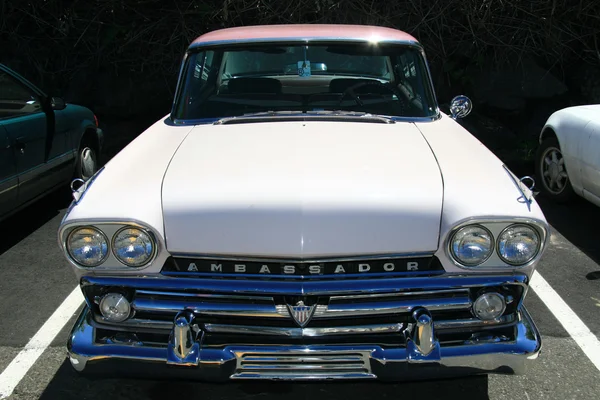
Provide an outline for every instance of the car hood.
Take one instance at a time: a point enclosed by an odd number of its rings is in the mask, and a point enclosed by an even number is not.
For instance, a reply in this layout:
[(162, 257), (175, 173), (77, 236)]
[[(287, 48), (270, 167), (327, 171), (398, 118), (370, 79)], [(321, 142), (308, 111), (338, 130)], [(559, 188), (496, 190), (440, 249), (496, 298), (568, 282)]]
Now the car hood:
[(308, 122), (272, 122), (197, 126), (185, 137), (169, 164), (162, 184), (162, 203), (167, 251), (173, 254), (202, 254), (308, 258), (322, 256), (433, 252), (437, 250), (443, 197), (443, 184), (438, 164), (426, 140), (414, 124), (402, 122), (392, 124), (312, 121)]

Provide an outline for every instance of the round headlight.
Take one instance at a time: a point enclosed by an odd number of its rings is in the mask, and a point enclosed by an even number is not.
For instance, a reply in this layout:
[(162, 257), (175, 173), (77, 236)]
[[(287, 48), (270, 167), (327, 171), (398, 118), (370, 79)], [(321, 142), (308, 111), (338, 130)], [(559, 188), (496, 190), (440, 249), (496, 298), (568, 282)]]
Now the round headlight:
[(540, 245), (540, 239), (538, 233), (531, 227), (527, 225), (511, 225), (504, 230), (498, 237), (498, 253), (502, 260), (511, 265), (522, 265), (527, 263), (533, 259), (538, 253)]
[(478, 297), (473, 304), (473, 309), (474, 313), (479, 319), (484, 320), (492, 320), (500, 317), (504, 312), (506, 308), (506, 303), (503, 296), (499, 294), (494, 292), (485, 293)]
[(453, 256), (458, 262), (466, 266), (475, 266), (480, 264), (487, 260), (493, 252), (493, 238), (491, 233), (486, 229), (480, 226), (474, 225), (461, 228), (454, 234), (450, 243), (450, 249)]
[(123, 322), (129, 317), (131, 309), (129, 301), (122, 294), (116, 293), (109, 293), (100, 300), (99, 307), (101, 313), (105, 320), (112, 322)]
[(131, 267), (139, 267), (149, 262), (152, 257), (154, 250), (154, 244), (152, 239), (149, 234), (142, 230), (135, 228), (127, 227), (118, 231), (113, 238), (113, 252), (117, 259), (124, 264)]
[(95, 267), (101, 264), (106, 258), (108, 254), (108, 242), (104, 234), (98, 229), (91, 227), (84, 227), (73, 230), (69, 235), (66, 242), (67, 252), (74, 261), (84, 267)]

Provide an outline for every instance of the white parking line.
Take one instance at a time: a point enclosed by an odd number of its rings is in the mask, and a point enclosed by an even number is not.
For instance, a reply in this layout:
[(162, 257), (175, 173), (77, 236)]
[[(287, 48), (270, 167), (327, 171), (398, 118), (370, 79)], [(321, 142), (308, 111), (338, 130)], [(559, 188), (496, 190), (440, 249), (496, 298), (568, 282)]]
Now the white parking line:
[(558, 294), (536, 270), (531, 280), (530, 286), (545, 304), (551, 312), (596, 367), (600, 371), (600, 342), (597, 338), (584, 323)]
[(83, 296), (78, 285), (69, 295), (12, 361), (0, 375), (0, 400), (10, 396), (15, 388), (44, 351), (52, 342), (56, 336), (70, 319), (84, 301)]

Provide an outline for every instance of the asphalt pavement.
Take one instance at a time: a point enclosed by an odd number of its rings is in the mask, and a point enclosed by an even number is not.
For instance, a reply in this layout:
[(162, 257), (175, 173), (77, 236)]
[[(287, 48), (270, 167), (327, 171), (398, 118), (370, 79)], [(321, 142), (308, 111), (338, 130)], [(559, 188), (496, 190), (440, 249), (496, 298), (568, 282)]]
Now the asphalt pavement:
[[(193, 382), (117, 379), (91, 379), (78, 376), (71, 368), (66, 358), (65, 344), (75, 314), (18, 384), (9, 399), (169, 399), (173, 398), (190, 399), (297, 399), (326, 400), (375, 398), (382, 399), (414, 398), (425, 399), (600, 399), (600, 372), (581, 349), (571, 335), (577, 334), (563, 327), (534, 290), (530, 290), (525, 302), (543, 337), (543, 352), (524, 376), (479, 376), (470, 378), (394, 384), (373, 382), (359, 383), (240, 383), (210, 384)], [(77, 285), (75, 276), (63, 258), (57, 242), (57, 229), (71, 198), (65, 189), (51, 195), (0, 224), (0, 374)], [(582, 200), (569, 205), (557, 205), (539, 199), (547, 218), (554, 228), (549, 245), (538, 271), (597, 338), (600, 333), (600, 234), (600, 209)]]

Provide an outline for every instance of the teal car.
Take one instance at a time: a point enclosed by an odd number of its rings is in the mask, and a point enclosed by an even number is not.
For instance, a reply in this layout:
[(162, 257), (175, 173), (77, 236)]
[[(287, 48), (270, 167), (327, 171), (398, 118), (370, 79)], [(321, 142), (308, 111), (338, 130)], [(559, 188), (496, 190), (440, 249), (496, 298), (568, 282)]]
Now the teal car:
[(96, 117), (90, 109), (76, 105), (68, 104), (61, 98), (48, 96), (44, 92), (15, 72), (0, 63), (0, 220), (1, 220), (52, 191), (63, 186), (74, 178), (89, 179), (98, 169), (98, 157), (102, 148), (103, 136)]

